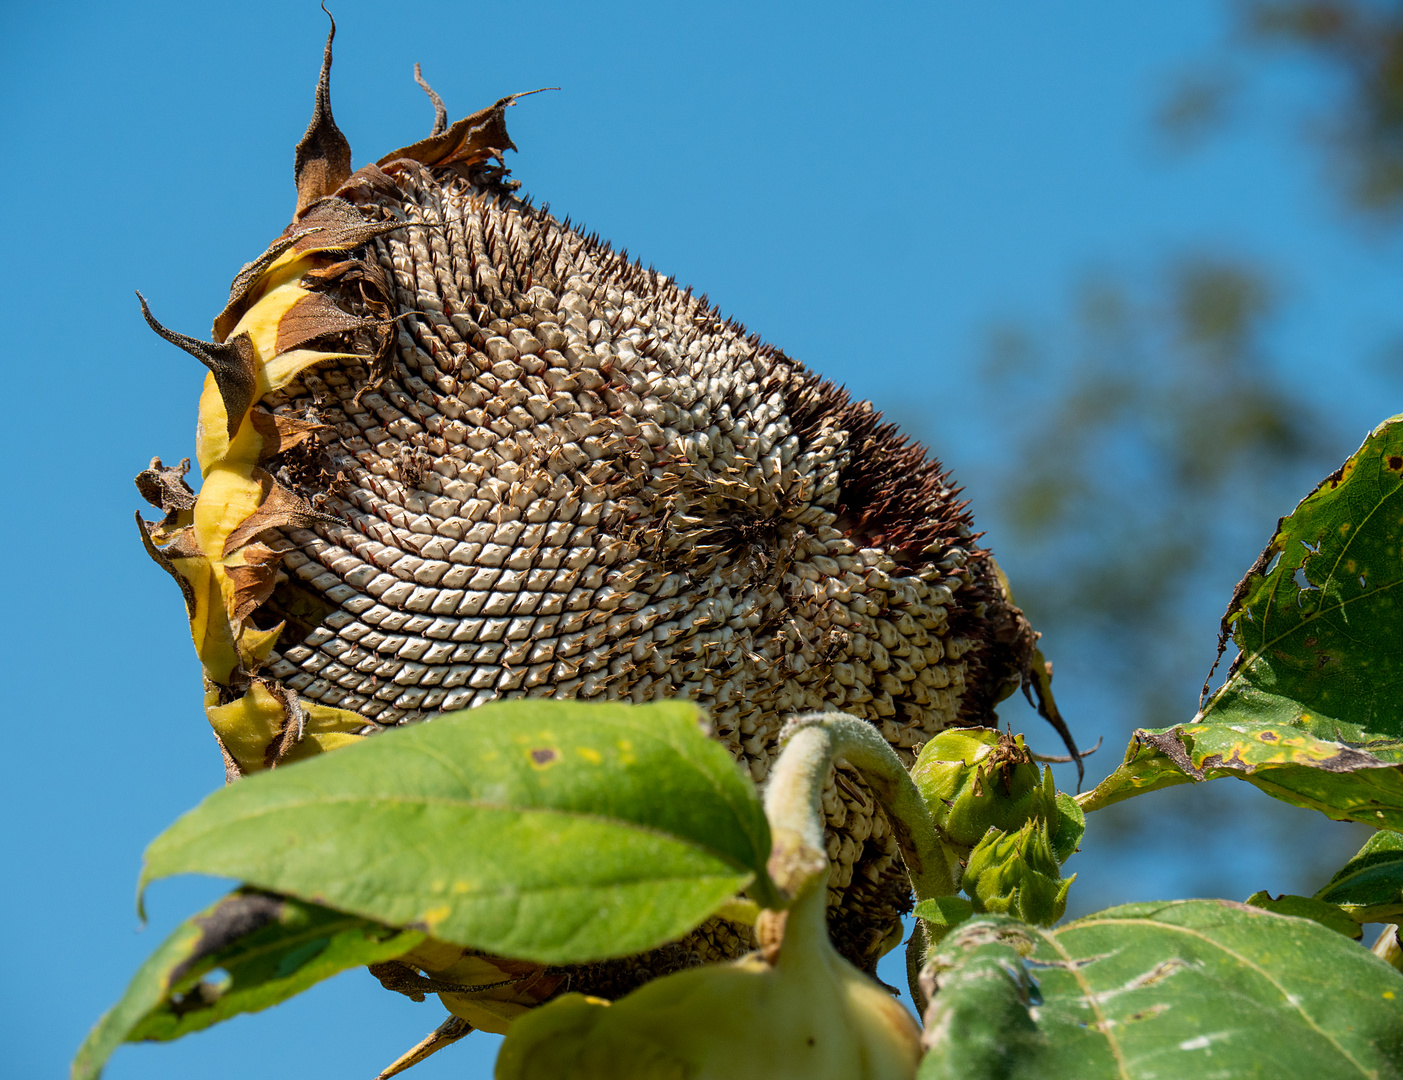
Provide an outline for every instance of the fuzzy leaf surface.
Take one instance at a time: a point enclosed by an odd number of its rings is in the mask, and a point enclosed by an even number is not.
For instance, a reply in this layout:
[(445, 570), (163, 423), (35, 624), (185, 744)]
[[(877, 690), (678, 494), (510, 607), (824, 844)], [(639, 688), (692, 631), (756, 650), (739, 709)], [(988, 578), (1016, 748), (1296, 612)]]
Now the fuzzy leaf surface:
[[(72, 1067), (72, 1080), (94, 1080), (121, 1042), (173, 1040), (239, 1014), (268, 1008), (347, 968), (371, 964), (399, 956), (424, 939), (420, 932), (394, 930), (374, 922), (288, 898), (238, 891), (181, 924), (136, 973), (119, 1003), (100, 1020), (79, 1050)], [(223, 979), (205, 980), (201, 977), (218, 968), (225, 972)]]
[(1121, 767), (1081, 800), (1084, 810), (1096, 809), (1147, 790), (1228, 775), (1242, 777), (1278, 799), (1377, 827), (1403, 829), (1403, 712), (1403, 652), (1396, 648), (1403, 626), (1403, 416), (1376, 427), (1356, 453), (1283, 519), (1265, 551), (1237, 588), (1224, 620), (1240, 653), (1227, 678), (1193, 722), (1165, 729), (1136, 731)]
[(254, 775), (211, 795), (154, 842), (147, 851), (141, 885), (172, 874), (196, 872), (224, 876), (501, 956), (551, 963), (582, 962), (637, 953), (685, 935), (726, 899), (764, 875), (770, 833), (754, 786), (725, 749), (702, 732), (698, 707), (680, 700), (639, 706), (525, 699), (488, 705), (383, 734), (297, 764)]
[(1229, 901), (1195, 900), (1119, 906), (1049, 931), (989, 915), (958, 927), (942, 944), (928, 971), (940, 985), (927, 1014), (927, 1052), (918, 1080), (1186, 1080), (1303, 1076), (1319, 1080), (1398, 1077), (1403, 1069), (1403, 974), (1348, 939), (1310, 920), (1281, 916)]

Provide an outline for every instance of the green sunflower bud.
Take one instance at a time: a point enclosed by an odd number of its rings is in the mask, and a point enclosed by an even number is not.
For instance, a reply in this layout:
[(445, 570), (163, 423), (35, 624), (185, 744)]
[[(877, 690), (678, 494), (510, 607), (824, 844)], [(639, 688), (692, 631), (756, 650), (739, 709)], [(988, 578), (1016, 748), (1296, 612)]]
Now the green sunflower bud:
[(1014, 915), (1030, 925), (1051, 925), (1061, 918), (1065, 911), (1067, 893), (1076, 875), (1062, 880), (1046, 819), (1028, 820), (1018, 831), (1008, 832), (991, 829), (973, 850), (966, 864), (962, 886), (979, 911)]
[(1005, 832), (1015, 831), (1042, 809), (1043, 779), (1021, 736), (1010, 736), (996, 730), (983, 728), (962, 728), (943, 731), (925, 745), (911, 773), (937, 824), (952, 843), (971, 849), (992, 828)]

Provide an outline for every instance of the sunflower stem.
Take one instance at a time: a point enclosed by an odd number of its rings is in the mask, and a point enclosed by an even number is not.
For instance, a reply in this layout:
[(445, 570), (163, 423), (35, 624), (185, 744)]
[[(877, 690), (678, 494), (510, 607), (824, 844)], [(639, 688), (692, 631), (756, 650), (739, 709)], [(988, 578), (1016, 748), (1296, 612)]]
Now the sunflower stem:
[(841, 759), (859, 770), (890, 822), (918, 900), (954, 894), (956, 887), (938, 829), (905, 767), (882, 735), (868, 723), (843, 713), (821, 712), (792, 717), (780, 733), (781, 752), (765, 792), (765, 809), (774, 838), (769, 870), (774, 882), (793, 899), (811, 879), (827, 870), (821, 799), (831, 766)]

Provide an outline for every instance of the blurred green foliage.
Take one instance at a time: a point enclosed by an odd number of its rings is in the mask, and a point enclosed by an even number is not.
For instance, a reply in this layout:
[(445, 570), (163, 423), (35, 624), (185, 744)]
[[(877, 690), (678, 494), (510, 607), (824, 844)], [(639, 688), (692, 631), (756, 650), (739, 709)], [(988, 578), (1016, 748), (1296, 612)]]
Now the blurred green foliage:
[[(970, 476), (977, 509), (1022, 604), (1043, 634), (1046, 655), (1077, 680), (1058, 687), (1075, 734), (1085, 744), (1104, 732), (1109, 760), (1093, 760), (1089, 777), (1113, 769), (1130, 730), (1189, 721), (1213, 656), (1213, 635), (1236, 582), (1271, 535), (1275, 522), (1357, 446), (1363, 431), (1345, 431), (1286, 378), (1271, 352), (1272, 330), (1285, 313), (1269, 266), (1228, 253), (1210, 251), (1165, 261), (1148, 280), (1114, 272), (1091, 275), (1077, 288), (1073, 317), (1054, 327), (1013, 324), (995, 328), (984, 370), (986, 411), (1001, 426), (1001, 450)], [(1232, 30), (1219, 51), (1179, 74), (1158, 116), (1145, 119), (1186, 148), (1233, 125), (1279, 116), (1283, 110), (1248, 107), (1274, 65), (1306, 65), (1322, 92), (1284, 101), (1289, 124), (1316, 149), (1347, 206), (1367, 219), (1375, 236), (1403, 220), (1403, 0), (1229, 0)], [(1097, 814), (1111, 849), (1162, 846), (1166, 816), (1185, 834), (1204, 833), (1224, 815), (1254, 815), (1259, 832), (1277, 836), (1304, 885), (1318, 885), (1361, 840), (1356, 830), (1271, 804), (1229, 784), (1166, 792)], [(1231, 871), (1209, 857), (1184, 871), (1191, 893), (1222, 895)], [(1399, 410), (1391, 379), (1381, 380), (1377, 420)], [(1011, 717), (1014, 728), (1037, 726)]]
[(1344, 93), (1325, 119), (1324, 132), (1334, 146), (1351, 199), (1359, 208), (1377, 211), (1395, 211), (1403, 200), (1403, 4), (1365, 0), (1254, 0), (1243, 7), (1242, 18), (1249, 40), (1262, 46), (1300, 49), (1310, 62), (1327, 66), (1341, 80)]
[(1159, 116), (1162, 128), (1175, 138), (1190, 139), (1221, 130), (1238, 112), (1255, 70), (1279, 60), (1308, 64), (1322, 74), (1331, 90), (1294, 117), (1302, 132), (1319, 145), (1350, 206), (1373, 216), (1395, 216), (1403, 206), (1403, 5), (1396, 0), (1232, 0), (1235, 33), (1219, 56), (1206, 57), (1194, 72), (1181, 75)]
[(1262, 344), (1263, 331), (1274, 310), (1272, 292), (1260, 270), (1228, 259), (1198, 256), (1175, 264), (1143, 290), (1102, 276), (1083, 285), (1069, 340), (1006, 327), (996, 334), (988, 373), (991, 395), (1022, 417), (1018, 449), (996, 480), (996, 513), (1009, 531), (1002, 543), (1018, 599), (1048, 636), (1049, 656), (1065, 655), (1068, 646), (1097, 653), (1128, 706), (1127, 726), (1161, 726), (1192, 717), (1195, 691), (1212, 659), (1212, 623), (1203, 612), (1224, 607), (1234, 581), (1270, 534), (1272, 523), (1331, 466), (1332, 441), (1322, 438), (1323, 420), (1276, 378)]

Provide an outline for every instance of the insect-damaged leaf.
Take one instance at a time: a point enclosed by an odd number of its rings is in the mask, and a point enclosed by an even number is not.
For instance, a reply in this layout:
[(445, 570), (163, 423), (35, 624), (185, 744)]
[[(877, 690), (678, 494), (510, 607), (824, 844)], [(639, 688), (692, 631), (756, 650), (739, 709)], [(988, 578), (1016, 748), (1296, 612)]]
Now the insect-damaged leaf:
[(1403, 630), (1403, 559), (1403, 416), (1380, 424), (1353, 456), (1284, 518), (1266, 550), (1238, 587), (1223, 622), (1240, 652), (1225, 682), (1191, 724), (1136, 733), (1121, 767), (1080, 802), (1088, 811), (1153, 788), (1227, 775), (1238, 775), (1280, 799), (1379, 827), (1403, 828), (1403, 746), (1403, 652), (1396, 647)]
[[(138, 971), (118, 1004), (101, 1019), (80, 1048), (72, 1066), (72, 1080), (93, 1080), (122, 1041), (169, 1041), (242, 1013), (258, 1011), (280, 1002), (345, 969), (386, 960), (403, 954), (423, 939), (421, 932), (393, 930), (377, 923), (286, 898), (240, 890), (180, 925)], [(207, 981), (201, 977), (220, 968), (225, 977)]]
[(696, 706), (677, 701), (638, 706), (528, 700), (497, 703), (381, 734), (331, 754), (250, 777), (212, 795), (150, 846), (141, 883), (178, 873), (199, 872), (230, 877), (399, 926), (413, 926), (454, 944), (547, 963), (579, 962), (637, 953), (682, 936), (764, 871), (770, 835), (755, 789), (724, 748), (701, 733)]
[(1399, 1076), (1403, 1068), (1403, 975), (1362, 947), (1310, 920), (1282, 916), (1228, 901), (1196, 900), (1126, 905), (1104, 911), (1053, 930), (1042, 930), (999, 917), (983, 917), (954, 929), (921, 977), (928, 991), (939, 987), (926, 1016), (927, 1053), (918, 1080), (1187, 1080), (1301, 1076), (1321, 1079)]

